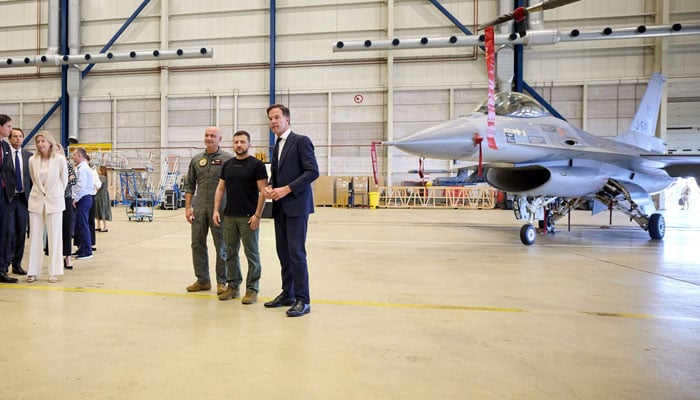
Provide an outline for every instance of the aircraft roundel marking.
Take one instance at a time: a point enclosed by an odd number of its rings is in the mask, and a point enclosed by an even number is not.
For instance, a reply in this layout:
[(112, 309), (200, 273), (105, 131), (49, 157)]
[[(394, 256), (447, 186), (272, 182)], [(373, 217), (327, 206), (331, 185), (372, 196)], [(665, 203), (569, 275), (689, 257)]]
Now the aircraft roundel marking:
[(363, 95), (359, 94), (356, 94), (354, 97), (354, 101), (356, 104), (360, 104), (363, 103), (364, 99)]

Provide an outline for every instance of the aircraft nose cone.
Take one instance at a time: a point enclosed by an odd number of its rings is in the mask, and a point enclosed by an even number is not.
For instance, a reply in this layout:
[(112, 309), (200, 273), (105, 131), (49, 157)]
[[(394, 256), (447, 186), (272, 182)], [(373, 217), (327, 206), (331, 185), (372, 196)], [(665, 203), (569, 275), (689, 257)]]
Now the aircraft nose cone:
[(472, 127), (466, 117), (462, 117), (457, 119), (442, 123), (418, 132), (403, 139), (397, 141), (393, 143), (394, 146), (407, 153), (422, 157), (440, 159), (462, 159), (471, 155), (477, 150), (473, 142), (473, 136), (478, 130)]

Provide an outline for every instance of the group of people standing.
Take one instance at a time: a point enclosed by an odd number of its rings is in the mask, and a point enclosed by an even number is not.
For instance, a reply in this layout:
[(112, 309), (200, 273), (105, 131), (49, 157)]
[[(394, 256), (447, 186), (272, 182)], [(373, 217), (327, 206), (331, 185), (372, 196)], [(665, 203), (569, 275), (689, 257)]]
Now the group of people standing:
[[(47, 130), (35, 133), (36, 155), (23, 149), (24, 134), (21, 129), (12, 127), (12, 119), (8, 116), (0, 113), (0, 228), (3, 232), (0, 236), (0, 283), (15, 283), (19, 280), (8, 275), (10, 263), (14, 275), (27, 275), (27, 282), (34, 282), (41, 273), (45, 254), (49, 255), (49, 283), (55, 283), (65, 270), (73, 268), (71, 255), (75, 255), (77, 260), (90, 259), (94, 248), (94, 232), (91, 236), (91, 226), (94, 227), (94, 217), (90, 222), (90, 210), (93, 198), (98, 193), (93, 172), (88, 163), (88, 155), (82, 147), (72, 153), (75, 168), (67, 161), (62, 147)], [(29, 260), (26, 272), (22, 267), (27, 231), (29, 231)], [(78, 247), (77, 253), (72, 252), (73, 236)]]
[(308, 137), (294, 133), (290, 126), (290, 111), (285, 105), (274, 104), (267, 108), (268, 126), (277, 138), (273, 151), (270, 177), (262, 162), (249, 154), (250, 136), (246, 131), (235, 131), (233, 138), (233, 155), (222, 150), (219, 145), (222, 139), (220, 128), (210, 127), (205, 130), (204, 139), (206, 150), (194, 156), (190, 162), (185, 183), (185, 218), (191, 225), (191, 248), (196, 281), (186, 288), (190, 293), (212, 289), (207, 252), (207, 233), (211, 231), (217, 253), (215, 270), (218, 296), (221, 301), (240, 297), (240, 285), (244, 283), (240, 265), (239, 249), (242, 242), (248, 265), (248, 271), (245, 283), (245, 294), (241, 301), (244, 305), (257, 303), (261, 267), (258, 241), (260, 223), (266, 198), (272, 200), (272, 214), (274, 221), (277, 254), (281, 265), (282, 291), (276, 298), (264, 304), (266, 308), (291, 307), (285, 312), (288, 317), (302, 316), (310, 312), (310, 301), (307, 256), (305, 246), (309, 214), (314, 212), (311, 184), (319, 175), (313, 144)]
[[(320, 175), (311, 139), (291, 131), (289, 109), (281, 104), (274, 104), (267, 108), (268, 126), (277, 138), (273, 151), (270, 177), (262, 162), (249, 154), (250, 134), (245, 131), (235, 132), (233, 138), (234, 155), (220, 149), (221, 131), (216, 127), (206, 128), (204, 138), (205, 150), (191, 158), (185, 182), (185, 218), (191, 225), (191, 248), (196, 281), (187, 287), (188, 292), (211, 290), (207, 244), (207, 234), (211, 231), (216, 249), (216, 287), (219, 300), (238, 298), (243, 280), (240, 264), (239, 250), (241, 242), (249, 265), (242, 304), (256, 304), (262, 270), (258, 244), (260, 223), (266, 199), (271, 200), (275, 230), (276, 250), (281, 266), (282, 290), (278, 296), (263, 305), (268, 308), (290, 307), (285, 313), (291, 318), (310, 313), (310, 301), (307, 256), (305, 246), (309, 216), (314, 210), (311, 183)], [(49, 282), (56, 282), (65, 269), (72, 269), (71, 254), (79, 260), (92, 259), (94, 248), (94, 220), (101, 221), (99, 231), (107, 232), (106, 222), (112, 215), (90, 215), (97, 189), (106, 190), (106, 175), (98, 185), (84, 149), (79, 147), (72, 154), (75, 168), (68, 163), (62, 148), (46, 130), (35, 134), (36, 155), (20, 149), (24, 135), (20, 132), (9, 142), (22, 154), (13, 160), (8, 142), (1, 140), (0, 162), (1, 170), (0, 228), (11, 235), (0, 235), (0, 282), (13, 283), (18, 280), (7, 275), (10, 262), (15, 274), (28, 275), (27, 282), (34, 282), (41, 272), (46, 231), (49, 262)], [(28, 273), (20, 268), (27, 228), (27, 213), (30, 227), (30, 244)], [(0, 132), (4, 138), (14, 134), (10, 117), (0, 114)], [(79, 249), (72, 254), (71, 234)]]

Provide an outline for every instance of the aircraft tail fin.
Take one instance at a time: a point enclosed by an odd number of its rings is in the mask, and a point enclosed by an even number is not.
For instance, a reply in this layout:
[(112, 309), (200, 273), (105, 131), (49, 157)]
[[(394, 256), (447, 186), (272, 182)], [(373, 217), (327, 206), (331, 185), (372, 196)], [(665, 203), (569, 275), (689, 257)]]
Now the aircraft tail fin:
[(615, 137), (615, 140), (635, 146), (654, 153), (663, 153), (665, 150), (665, 143), (660, 139), (655, 137), (656, 128), (662, 97), (662, 92), (666, 79), (661, 73), (657, 72), (652, 75), (638, 109), (627, 131)]

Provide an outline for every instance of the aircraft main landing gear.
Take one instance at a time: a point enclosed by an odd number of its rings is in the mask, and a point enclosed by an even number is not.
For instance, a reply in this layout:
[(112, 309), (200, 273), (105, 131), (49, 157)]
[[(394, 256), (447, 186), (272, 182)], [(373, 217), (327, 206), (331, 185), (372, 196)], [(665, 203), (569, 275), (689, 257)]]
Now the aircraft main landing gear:
[(660, 240), (664, 238), (665, 232), (665, 221), (662, 215), (658, 213), (654, 213), (649, 217), (648, 224), (648, 231), (651, 238), (655, 240)]

